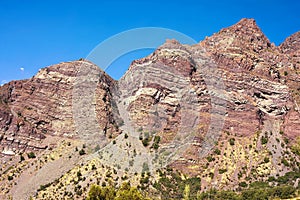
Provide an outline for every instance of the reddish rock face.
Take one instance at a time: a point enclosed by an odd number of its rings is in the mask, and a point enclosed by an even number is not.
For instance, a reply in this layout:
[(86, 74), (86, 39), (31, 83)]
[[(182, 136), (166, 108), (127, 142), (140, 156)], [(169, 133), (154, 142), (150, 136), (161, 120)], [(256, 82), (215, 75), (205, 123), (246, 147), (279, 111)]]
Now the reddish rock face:
[[(284, 135), (293, 140), (300, 136), (300, 79), (299, 75), (300, 61), (300, 37), (299, 32), (286, 39), (284, 43), (277, 47), (269, 41), (252, 19), (243, 19), (235, 25), (224, 29), (196, 45), (190, 46), (181, 44), (174, 40), (168, 41), (146, 58), (133, 61), (128, 71), (119, 81), (115, 81), (93, 64), (87, 61), (67, 62), (41, 69), (36, 76), (28, 80), (10, 82), (0, 88), (0, 150), (10, 153), (35, 149), (45, 149), (48, 145), (41, 142), (49, 135), (83, 139), (96, 145), (100, 141), (115, 137), (123, 131), (138, 137), (141, 131), (159, 135), (162, 137), (160, 149), (173, 152), (189, 143), (189, 147), (180, 153), (180, 161), (174, 162), (172, 166), (192, 174), (201, 174), (201, 159), (209, 154), (220, 138), (225, 138), (229, 135), (244, 141), (262, 132), (270, 132), (277, 134), (283, 131)], [(198, 162), (198, 171), (188, 167)]]
[[(194, 46), (182, 45), (175, 41), (168, 41), (148, 57), (133, 62), (129, 70), (119, 82), (120, 88), (123, 94), (120, 98), (129, 114), (130, 121), (135, 128), (141, 127), (151, 130), (159, 123), (158, 132), (178, 132), (182, 124), (182, 112), (191, 114), (195, 109), (199, 113), (194, 116), (197, 123), (190, 127), (191, 133), (197, 125), (202, 124), (203, 133), (207, 131), (210, 121), (212, 104), (211, 99), (219, 94), (210, 94), (210, 89), (218, 89), (221, 95), (225, 96), (222, 109), (227, 110), (222, 116), (224, 123), (223, 130), (235, 132), (238, 136), (249, 136), (262, 128), (265, 119), (274, 118), (285, 118), (289, 110), (293, 110), (295, 106), (291, 91), (285, 80), (289, 77), (299, 77), (294, 70), (285, 78), (283, 72), (293, 64), (279, 48), (272, 45), (258, 27), (253, 19), (243, 19), (238, 23), (231, 27), (224, 29)], [(193, 94), (189, 96), (195, 100), (190, 103), (191, 109), (183, 110), (184, 98), (188, 93)], [(208, 80), (219, 81), (223, 83), (222, 89), (216, 84), (211, 84)], [(213, 72), (209, 72), (204, 66), (213, 66)], [(300, 135), (297, 131), (292, 135)], [(281, 59), (286, 62), (278, 63)], [(293, 134), (288, 131), (287, 135)]]
[(300, 112), (300, 107), (299, 109), (300, 101), (300, 81), (299, 77), (300, 67), (300, 31), (291, 36), (286, 39), (279, 47), (280, 51), (281, 51), (282, 55), (281, 61), (285, 67), (282, 70), (286, 76), (284, 78), (286, 84), (289, 88), (290, 94), (292, 96), (292, 100), (294, 104), (291, 110), (288, 114), (285, 121), (285, 125), (284, 129), (286, 134), (291, 138), (299, 137), (300, 117), (299, 118)]
[[(243, 141), (248, 138), (252, 138), (261, 132), (278, 134), (283, 132), (284, 136), (293, 140), (300, 136), (299, 92), (299, 77), (297, 69), (297, 57), (293, 52), (298, 51), (297, 42), (293, 42), (277, 47), (268, 40), (252, 19), (242, 19), (239, 23), (228, 28), (224, 29), (194, 46), (182, 45), (175, 41), (168, 41), (147, 57), (133, 62), (129, 69), (119, 82), (119, 90), (121, 94), (118, 98), (120, 113), (125, 120), (125, 130), (139, 134), (137, 130), (151, 131), (162, 136), (163, 149), (175, 152), (187, 143), (193, 144), (184, 153), (180, 154), (180, 161), (174, 162), (172, 166), (183, 171), (198, 174), (202, 172), (199, 159), (211, 153), (213, 148), (220, 138), (236, 137)], [(195, 161), (199, 170), (188, 170), (191, 168), (195, 169)], [(291, 41), (298, 41), (297, 35), (294, 39), (287, 39)], [(257, 164), (252, 163), (250, 168), (255, 168)]]
[[(99, 131), (114, 135), (118, 133), (111, 111), (107, 106), (110, 102), (110, 87), (113, 87), (114, 81), (91, 63), (84, 61), (71, 62), (63, 63), (45, 68), (40, 70), (35, 76), (28, 80), (11, 82), (0, 88), (0, 111), (1, 151), (5, 149), (10, 149), (17, 153), (24, 150), (45, 149), (48, 144), (41, 145), (41, 141), (48, 135), (53, 135), (65, 137), (80, 137), (78, 131), (86, 124), (78, 123), (80, 127), (75, 127), (74, 123), (73, 100), (74, 95), (73, 90), (80, 68), (95, 70), (98, 74), (98, 83), (95, 88), (95, 95), (97, 99), (97, 105), (95, 108), (95, 118)], [(81, 120), (82, 116), (78, 115), (78, 120)]]

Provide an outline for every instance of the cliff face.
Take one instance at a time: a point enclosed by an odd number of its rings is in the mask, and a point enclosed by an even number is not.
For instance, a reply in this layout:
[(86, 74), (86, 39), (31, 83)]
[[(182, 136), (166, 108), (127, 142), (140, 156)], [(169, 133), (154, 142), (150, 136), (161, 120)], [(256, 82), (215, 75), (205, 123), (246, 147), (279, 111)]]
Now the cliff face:
[[(96, 73), (99, 80), (95, 80), (95, 98), (91, 100), (96, 102), (95, 111), (95, 123), (100, 132), (108, 132), (109, 134), (118, 133), (113, 123), (114, 123), (110, 109), (106, 107), (111, 103), (105, 99), (110, 97), (110, 87), (113, 87), (114, 81), (93, 64), (85, 61), (77, 61), (58, 64), (42, 69), (35, 76), (28, 80), (11, 82), (1, 87), (0, 97), (1, 97), (0, 129), (1, 137), (1, 150), (4, 154), (8, 153), (12, 153), (16, 154), (20, 152), (32, 150), (45, 149), (49, 146), (42, 141), (48, 136), (75, 137), (81, 137), (78, 132), (85, 126), (84, 122), (86, 122), (84, 115), (89, 113), (78, 114), (74, 112), (76, 106), (83, 108), (88, 105), (83, 104), (81, 96), (85, 94), (83, 89), (79, 88), (85, 85), (80, 80), (87, 77), (78, 72), (82, 68)], [(74, 123), (74, 116), (79, 122), (77, 128)], [(75, 83), (78, 83), (76, 90), (74, 88)], [(85, 83), (92, 84), (92, 80)]]
[[(266, 180), (270, 176), (280, 176), (298, 167), (299, 158), (291, 149), (300, 133), (300, 75), (300, 37), (299, 32), (289, 37), (278, 47), (271, 43), (252, 19), (242, 19), (240, 22), (213, 35), (193, 46), (183, 45), (174, 40), (169, 40), (150, 55), (142, 59), (133, 61), (128, 71), (119, 81), (115, 81), (91, 63), (87, 61), (78, 61), (58, 64), (40, 70), (37, 75), (28, 80), (10, 82), (0, 88), (0, 149), (4, 155), (12, 155), (20, 152), (40, 150), (45, 151), (49, 149), (46, 137), (59, 136), (58, 142), (65, 139), (79, 140), (91, 145), (103, 147), (111, 140), (124, 143), (124, 148), (127, 152), (128, 159), (113, 151), (109, 145), (105, 151), (113, 153), (107, 158), (101, 156), (101, 161), (119, 159), (128, 162), (130, 153), (154, 152), (161, 165), (168, 165), (190, 175), (201, 177), (201, 186), (203, 191), (213, 185), (222, 188), (237, 188), (240, 181)], [(143, 143), (145, 147), (137, 147), (133, 138), (150, 139), (150, 145)], [(132, 137), (130, 145), (118, 137), (123, 132)], [(161, 140), (158, 148), (153, 149), (154, 136), (159, 136)], [(281, 164), (283, 157), (289, 164)], [(155, 167), (154, 158), (152, 163)]]
[[(175, 41), (168, 41), (148, 57), (133, 62), (128, 71), (119, 82), (119, 88), (122, 94), (119, 98), (121, 102), (120, 106), (126, 119), (131, 132), (138, 134), (138, 129), (162, 136), (161, 150), (175, 153), (180, 159), (172, 162), (172, 166), (182, 171), (194, 174), (202, 174), (203, 185), (205, 188), (205, 182), (219, 184), (223, 187), (230, 188), (237, 184), (241, 178), (245, 178), (255, 171), (266, 176), (278, 174), (282, 175), (292, 168), (281, 165), (281, 160), (289, 150), (279, 145), (287, 138), (293, 141), (299, 136), (300, 120), (299, 110), (297, 102), (299, 94), (299, 64), (297, 60), (298, 42), (299, 38), (296, 34), (287, 39), (281, 46), (277, 47), (269, 41), (252, 19), (242, 19), (238, 24), (224, 29), (194, 46), (182, 45)], [(270, 156), (261, 152), (271, 152), (272, 165), (267, 167), (263, 173), (260, 169), (263, 156)], [(214, 155), (213, 148), (220, 150), (222, 155), (208, 162), (202, 158)], [(231, 138), (240, 150), (235, 150), (227, 143)], [(265, 136), (269, 142), (267, 145), (259, 143)], [(217, 173), (222, 168), (228, 171), (223, 174)], [(241, 172), (241, 168), (247, 168), (241, 176), (236, 176)], [(213, 179), (207, 177), (210, 173), (216, 174)], [(248, 147), (254, 145), (254, 150)], [(261, 154), (254, 153), (259, 150)], [(293, 155), (293, 159), (299, 160)]]
[[(264, 34), (260, 30), (253, 19), (243, 19), (232, 27), (226, 28), (201, 42), (200, 45), (204, 46), (211, 54), (212, 59), (221, 67), (228, 71), (233, 72), (234, 76), (238, 74), (243, 74), (248, 77), (242, 78), (243, 82), (250, 85), (244, 87), (246, 93), (252, 90), (252, 92), (248, 94), (250, 98), (255, 104), (254, 106), (264, 113), (265, 117), (278, 116), (285, 117), (285, 121), (289, 121), (289, 115), (298, 110), (297, 104), (299, 93), (295, 92), (299, 87), (299, 59), (299, 32), (288, 38), (278, 47), (271, 44)], [(282, 127), (287, 135), (292, 138), (299, 134), (298, 126), (294, 126), (290, 124)], [(251, 81), (246, 78), (252, 76), (256, 81)], [(300, 122), (293, 117), (294, 124)], [(232, 85), (227, 88), (235, 88)]]

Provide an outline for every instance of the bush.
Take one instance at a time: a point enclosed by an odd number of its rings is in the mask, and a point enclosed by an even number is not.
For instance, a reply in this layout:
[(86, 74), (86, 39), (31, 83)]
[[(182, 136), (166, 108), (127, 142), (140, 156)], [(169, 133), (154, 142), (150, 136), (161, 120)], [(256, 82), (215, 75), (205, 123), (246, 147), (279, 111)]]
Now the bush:
[(267, 188), (268, 187), (268, 183), (267, 182), (257, 181), (255, 182), (250, 183), (250, 187), (253, 188), (257, 188), (258, 189), (263, 188)]
[(24, 161), (25, 159), (23, 155), (21, 153), (20, 158), (20, 162)]
[(158, 182), (156, 182), (153, 186), (160, 192), (161, 198), (162, 199), (184, 199), (184, 194), (186, 194), (186, 188), (189, 187), (189, 199), (197, 199), (198, 193), (201, 189), (201, 179), (197, 177), (189, 178), (182, 179), (182, 176), (177, 172), (172, 172), (170, 171), (165, 173), (161, 173), (161, 177)]
[(108, 199), (108, 200), (112, 199), (116, 196), (116, 192), (114, 188), (110, 187), (103, 187), (96, 185), (92, 185), (89, 191), (87, 199), (88, 200)]
[(113, 188), (115, 187), (109, 186), (103, 187), (96, 185), (92, 185), (88, 193), (88, 195), (87, 200), (142, 200), (146, 199), (136, 187), (131, 187), (129, 183), (123, 183), (121, 187), (118, 189)]
[(159, 144), (155, 143), (152, 145), (153, 148), (157, 150), (159, 148)]
[(287, 168), (289, 165), (288, 161), (284, 158), (282, 158), (281, 163), (285, 165)]
[(229, 142), (232, 147), (235, 143), (235, 139), (234, 138), (230, 138), (229, 141)]
[(208, 162), (211, 162), (215, 160), (216, 159), (211, 156), (208, 156), (207, 158)]
[(13, 176), (9, 175), (8, 178), (9, 181), (13, 180)]
[(161, 139), (160, 136), (155, 136), (154, 139), (152, 147), (155, 149), (158, 149), (159, 147), (159, 143)]
[(239, 185), (240, 187), (244, 187), (244, 188), (248, 186), (248, 184), (247, 183), (243, 181), (244, 182), (240, 182)]
[(84, 149), (81, 149), (79, 152), (80, 157), (81, 156), (86, 154)]
[(219, 169), (219, 174), (223, 174), (223, 173), (227, 172), (227, 169)]
[(142, 140), (142, 143), (146, 148), (149, 144), (149, 140), (150, 139), (146, 138)]
[(268, 143), (268, 138), (264, 136), (262, 136), (261, 139), (261, 144), (263, 145)]
[(218, 149), (215, 149), (214, 152), (215, 154), (220, 155), (221, 153), (222, 152)]
[(270, 161), (271, 160), (267, 157), (265, 157), (264, 160), (265, 163), (269, 163)]
[(40, 185), (40, 189), (39, 187), (38, 191), (42, 191), (46, 190), (47, 187), (51, 186), (52, 183), (48, 183), (44, 185)]
[(274, 176), (270, 176), (268, 179), (269, 182), (272, 182), (276, 180)]
[(31, 152), (27, 154), (28, 158), (32, 159), (37, 157), (35, 155), (33, 152), (32, 152)]

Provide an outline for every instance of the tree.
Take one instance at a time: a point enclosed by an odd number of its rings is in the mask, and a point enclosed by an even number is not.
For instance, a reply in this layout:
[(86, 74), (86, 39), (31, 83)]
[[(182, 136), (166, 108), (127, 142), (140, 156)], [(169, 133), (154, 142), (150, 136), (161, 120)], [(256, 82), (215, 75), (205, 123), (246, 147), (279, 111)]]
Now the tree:
[(146, 200), (140, 192), (136, 187), (131, 187), (129, 183), (126, 182), (122, 184), (122, 186), (117, 190), (116, 190), (111, 186), (102, 187), (97, 185), (92, 185), (88, 194), (87, 200)]
[(116, 191), (111, 186), (101, 187), (97, 185), (92, 185), (90, 190), (88, 194), (87, 200), (113, 200), (115, 199)]
[(115, 200), (142, 200), (144, 199), (142, 195), (136, 187), (131, 187), (130, 184), (125, 182), (126, 183), (123, 183), (121, 187), (117, 193), (116, 196)]

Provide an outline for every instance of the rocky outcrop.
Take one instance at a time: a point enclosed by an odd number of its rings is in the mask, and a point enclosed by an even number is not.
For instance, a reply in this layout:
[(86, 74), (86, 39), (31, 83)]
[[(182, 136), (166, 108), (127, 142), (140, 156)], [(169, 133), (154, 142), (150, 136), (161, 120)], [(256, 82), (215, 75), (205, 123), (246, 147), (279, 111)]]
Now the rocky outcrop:
[[(81, 69), (91, 70), (95, 69), (95, 65), (85, 61), (76, 61), (74, 62), (67, 62), (41, 69), (35, 76), (28, 80), (20, 81), (14, 81), (7, 84), (0, 88), (1, 107), (0, 120), (1, 125), (0, 129), (1, 133), (1, 150), (8, 149), (16, 153), (26, 150), (35, 150), (47, 148), (47, 144), (42, 144), (42, 140), (48, 135), (52, 135), (66, 137), (82, 137), (78, 131), (82, 130), (85, 124), (79, 123), (77, 128), (74, 123), (74, 116), (77, 116), (77, 120), (85, 121), (82, 115), (78, 115), (73, 112), (74, 98), (80, 96), (81, 90), (77, 90), (77, 95), (73, 94), (75, 87), (80, 87), (79, 79), (78, 75)], [(118, 133), (114, 124), (114, 120), (112, 116), (109, 97), (110, 93), (110, 88), (114, 86), (114, 81), (97, 67), (96, 67), (97, 77), (95, 90), (98, 91), (93, 93), (97, 99), (97, 103), (95, 107), (95, 123), (99, 129), (98, 133), (104, 133), (114, 134)], [(86, 105), (80, 104), (83, 109)]]

